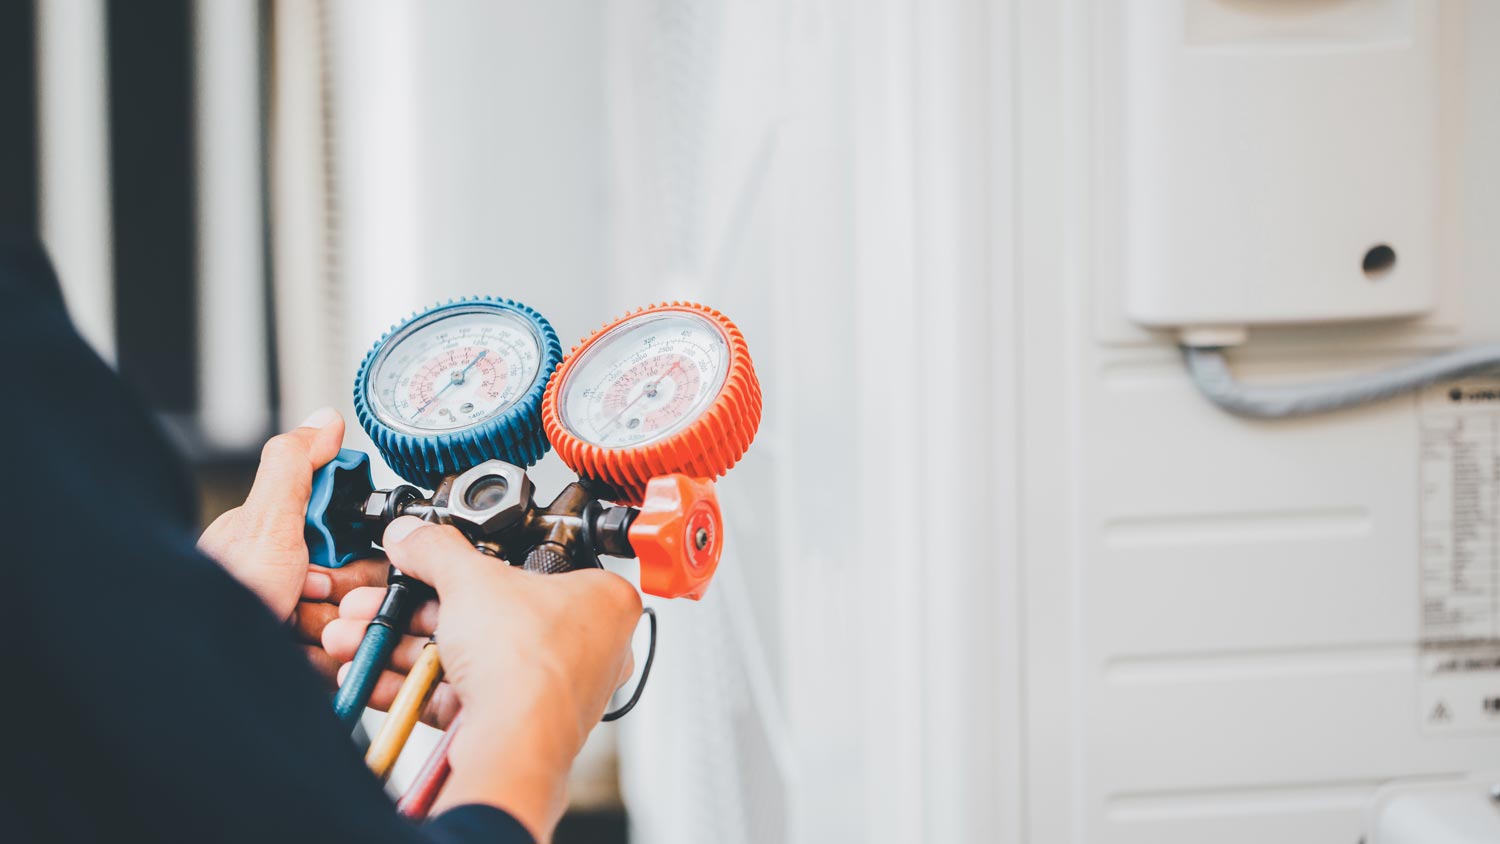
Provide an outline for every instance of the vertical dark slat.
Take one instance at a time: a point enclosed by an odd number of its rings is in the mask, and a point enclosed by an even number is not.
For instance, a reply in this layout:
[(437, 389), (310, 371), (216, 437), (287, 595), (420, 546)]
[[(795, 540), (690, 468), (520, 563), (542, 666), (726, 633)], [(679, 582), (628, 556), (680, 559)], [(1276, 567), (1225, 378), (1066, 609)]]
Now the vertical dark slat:
[(0, 225), (15, 225), (35, 230), (38, 224), (37, 99), (35, 3), (30, 0), (8, 0), (0, 3)]
[(197, 402), (195, 261), (196, 255), (193, 106), (194, 75), (191, 3), (187, 0), (108, 0), (109, 99), (116, 284), (117, 359), (121, 374), (132, 381), (156, 410), (181, 413), (194, 411)]
[(274, 5), (272, 0), (259, 0), (258, 7), (260, 84), (259, 89), (260, 137), (260, 191), (262, 230), (263, 266), (265, 270), (265, 291), (264, 308), (266, 330), (267, 400), (270, 409), (273, 428), (277, 427), (280, 392), (275, 299), (273, 237), (271, 214), (271, 170), (270, 151), (272, 147), (270, 109), (272, 54), (271, 49), (274, 21)]

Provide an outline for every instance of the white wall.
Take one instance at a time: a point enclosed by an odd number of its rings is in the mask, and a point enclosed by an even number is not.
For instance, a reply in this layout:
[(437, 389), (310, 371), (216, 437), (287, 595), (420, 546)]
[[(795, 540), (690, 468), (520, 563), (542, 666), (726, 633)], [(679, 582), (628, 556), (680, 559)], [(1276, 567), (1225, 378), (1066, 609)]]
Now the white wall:
[[(673, 612), (663, 630), (692, 624), (696, 635), (669, 653), (652, 707), (627, 727), (632, 808), (645, 840), (1233, 842), (1358, 840), (1376, 790), (1391, 783), (1449, 781), (1496, 764), (1497, 732), (1434, 734), (1422, 728), (1417, 470), (1421, 425), (1415, 398), (1304, 422), (1248, 423), (1222, 415), (1194, 393), (1169, 336), (1141, 331), (1123, 319), (1115, 256), (1122, 226), (1109, 179), (1117, 104), (1100, 3), (1008, 3), (620, 4), (612, 21), (617, 196), (636, 199), (615, 227), (617, 271), (638, 297), (701, 285), (741, 316), (767, 381), (768, 425), (745, 467), (724, 483), (734, 538), (710, 604)], [(1251, 379), (1337, 374), (1460, 343), (1497, 340), (1490, 278), (1500, 259), (1480, 233), (1494, 219), (1495, 63), (1478, 45), (1500, 24), (1490, 9), (1451, 3), (1445, 45), (1459, 72), (1445, 81), (1444, 267), (1435, 317), (1414, 322), (1259, 332), (1235, 363)], [(710, 261), (714, 213), (739, 201), (750, 207), (727, 271)], [(684, 204), (698, 209), (695, 250), (654, 243)], [(761, 132), (769, 132), (769, 163), (746, 164)], [(692, 283), (660, 281), (685, 264)]]
[(989, 122), (1007, 119), (990, 101), (989, 27), (1004, 28), (980, 3), (616, 4), (610, 27), (613, 138), (614, 268), (624, 289), (640, 302), (667, 295), (698, 295), (735, 316), (745, 330), (766, 390), (766, 422), (748, 458), (721, 484), (730, 538), (719, 578), (702, 605), (673, 606), (663, 617), (662, 667), (648, 710), (624, 725), (627, 794), (639, 839), (657, 841), (891, 841), (992, 839), (1015, 802), (1002, 788), (1018, 770), (998, 752), (1001, 735), (1017, 740), (1017, 711), (1000, 703), (1018, 687), (998, 683), (1016, 591), (1002, 588), (1013, 560), (1013, 514), (995, 506), (1011, 485), (1010, 347), (991, 344), (992, 328), (1011, 318), (1010, 279), (990, 276), (1010, 248), (1007, 212), (988, 203), (1012, 140)]

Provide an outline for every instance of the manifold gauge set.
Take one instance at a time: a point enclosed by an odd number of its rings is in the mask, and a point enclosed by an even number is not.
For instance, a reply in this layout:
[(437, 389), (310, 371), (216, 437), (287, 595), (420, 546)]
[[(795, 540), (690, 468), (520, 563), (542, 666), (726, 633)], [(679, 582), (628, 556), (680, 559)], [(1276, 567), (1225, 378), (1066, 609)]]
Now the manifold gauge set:
[[(335, 568), (371, 555), (388, 522), (405, 514), (456, 527), (496, 565), (513, 565), (546, 575), (599, 566), (601, 555), (638, 559), (642, 592), (665, 598), (701, 598), (714, 575), (724, 544), (723, 520), (713, 484), (742, 458), (757, 432), (761, 411), (761, 390), (742, 333), (726, 316), (707, 306), (679, 302), (643, 308), (606, 324), (564, 356), (556, 333), (543, 315), (511, 299), (476, 297), (436, 305), (395, 326), (373, 346), (357, 373), (354, 394), (356, 416), (388, 465), (409, 484), (375, 490), (367, 454), (346, 449), (316, 474), (304, 531), (312, 563)], [(381, 610), (369, 626), (333, 702), (339, 718), (352, 730), (417, 606), (433, 596), (429, 587), (392, 569)], [(376, 775), (386, 778), (443, 673), (435, 642), (428, 642), (365, 755)], [(447, 777), (447, 742), (461, 725), (455, 722), (398, 805), (409, 817), (424, 818)], [(551, 448), (578, 477), (548, 502), (540, 501), (526, 471)], [(634, 705), (651, 671), (649, 654), (630, 700), (605, 718), (620, 717)], [(647, 609), (654, 655), (656, 619)]]

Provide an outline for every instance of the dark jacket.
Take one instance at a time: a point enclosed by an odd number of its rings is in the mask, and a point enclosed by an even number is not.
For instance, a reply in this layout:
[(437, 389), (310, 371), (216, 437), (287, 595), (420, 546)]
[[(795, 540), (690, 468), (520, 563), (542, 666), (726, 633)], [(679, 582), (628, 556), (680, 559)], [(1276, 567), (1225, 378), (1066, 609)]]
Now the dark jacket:
[(0, 426), (0, 480), (7, 490), (0, 549), (7, 648), (0, 694), (0, 838), (7, 841), (339, 842), (527, 842), (530, 836), (510, 815), (489, 806), (459, 806), (419, 828), (400, 818), (333, 715), (328, 697), (284, 626), (225, 571), (195, 550), (194, 498), (186, 470), (150, 417), (77, 334), (65, 313), (52, 268), (32, 235), (0, 229)]

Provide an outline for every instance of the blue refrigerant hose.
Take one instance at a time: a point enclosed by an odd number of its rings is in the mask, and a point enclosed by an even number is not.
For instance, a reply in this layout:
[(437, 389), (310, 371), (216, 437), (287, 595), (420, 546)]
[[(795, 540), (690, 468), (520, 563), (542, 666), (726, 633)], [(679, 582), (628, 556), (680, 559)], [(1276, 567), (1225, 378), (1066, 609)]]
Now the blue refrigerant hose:
[(372, 623), (368, 628), (351, 663), (349, 671), (334, 698), (334, 709), (337, 716), (347, 729), (352, 730), (362, 714), (379, 678), (401, 637), (400, 633), (385, 625)]
[(351, 732), (368, 702), (379, 679), (409, 623), (414, 610), (431, 595), (430, 587), (393, 571), (390, 584), (378, 613), (368, 626), (347, 673), (334, 698), (334, 713)]

